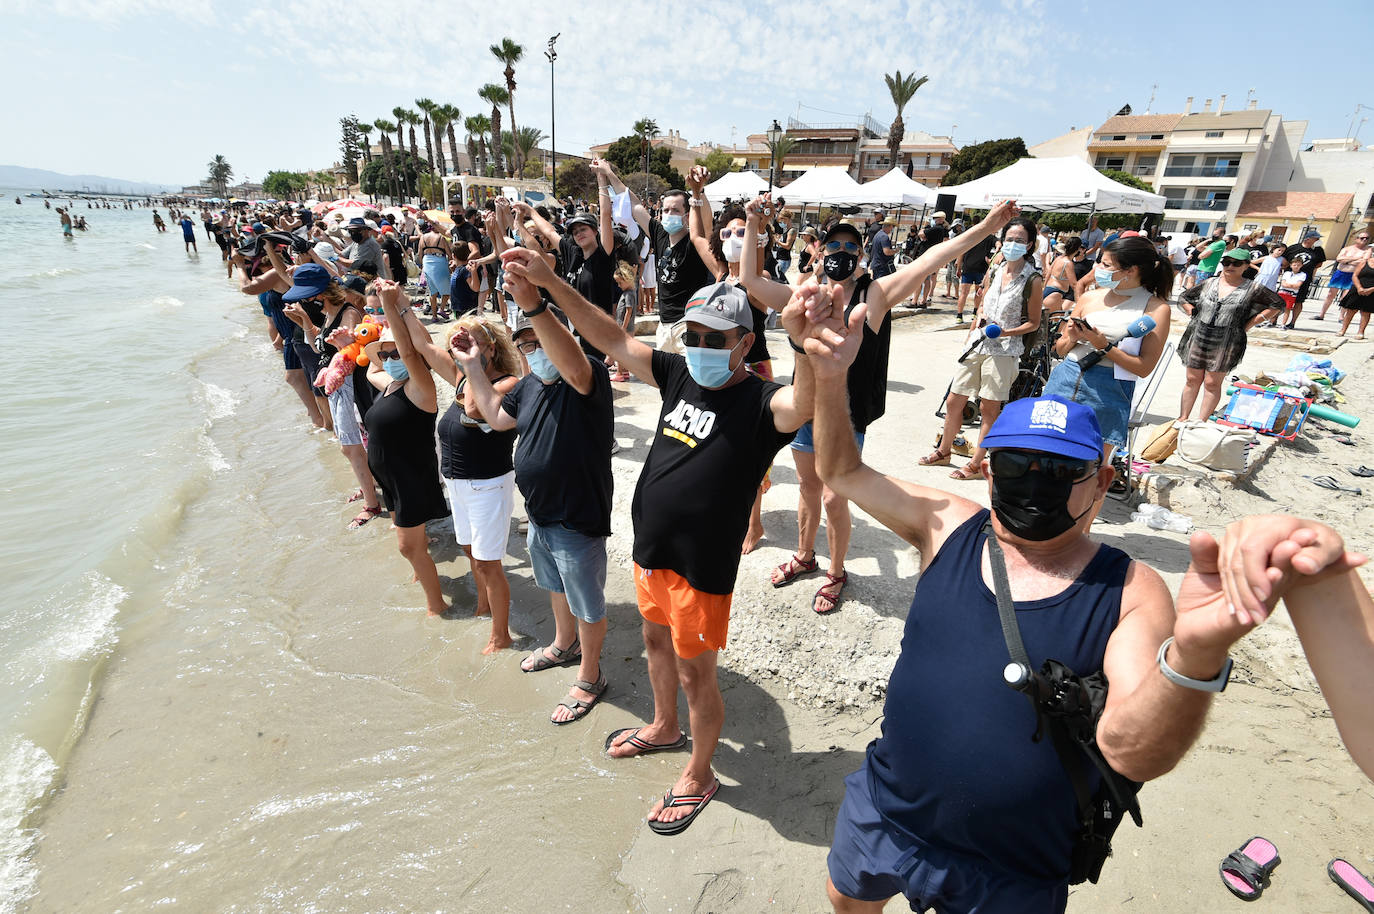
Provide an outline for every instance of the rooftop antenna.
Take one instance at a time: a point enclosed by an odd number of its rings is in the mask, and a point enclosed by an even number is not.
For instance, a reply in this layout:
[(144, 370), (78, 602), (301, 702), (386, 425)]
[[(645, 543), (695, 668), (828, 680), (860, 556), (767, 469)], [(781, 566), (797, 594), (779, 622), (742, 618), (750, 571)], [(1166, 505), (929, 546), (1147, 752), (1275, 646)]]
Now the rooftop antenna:
[(1152, 85), (1152, 90), (1145, 112), (1147, 115), (1151, 112), (1154, 100), (1155, 100), (1158, 86), (1158, 83)]

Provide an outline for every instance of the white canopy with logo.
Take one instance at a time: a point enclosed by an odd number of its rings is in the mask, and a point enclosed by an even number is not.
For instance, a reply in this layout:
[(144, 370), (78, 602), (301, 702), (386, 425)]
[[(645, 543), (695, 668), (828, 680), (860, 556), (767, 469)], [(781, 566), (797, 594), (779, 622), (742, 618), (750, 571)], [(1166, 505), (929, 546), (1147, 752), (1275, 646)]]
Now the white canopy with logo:
[(958, 208), (989, 208), (1004, 200), (1013, 199), (1023, 208), (1032, 210), (1080, 213), (1162, 213), (1166, 204), (1163, 196), (1113, 181), (1078, 157), (1024, 158), (996, 172), (960, 185), (939, 188), (938, 193), (956, 195)]

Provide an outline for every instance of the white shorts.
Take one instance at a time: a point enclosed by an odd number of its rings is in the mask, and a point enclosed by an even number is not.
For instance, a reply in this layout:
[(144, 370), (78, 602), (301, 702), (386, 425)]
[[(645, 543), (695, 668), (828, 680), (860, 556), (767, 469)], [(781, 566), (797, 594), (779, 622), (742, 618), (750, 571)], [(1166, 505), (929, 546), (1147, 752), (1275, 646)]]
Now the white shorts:
[(1019, 365), (1019, 356), (974, 354), (957, 367), (950, 393), (971, 397), (978, 397), (991, 401), (1006, 402), (1017, 374)]
[(328, 401), (335, 433), (341, 446), (360, 445), (364, 443), (356, 407), (353, 377), (350, 372), (344, 379), (343, 383), (328, 397)]
[(685, 348), (682, 341), (682, 335), (685, 330), (685, 323), (681, 322), (674, 324), (665, 324), (661, 320), (656, 333), (656, 348), (662, 351), (685, 355)]
[(657, 289), (655, 254), (650, 253), (643, 264), (643, 269), (640, 281), (641, 287), (647, 289)]
[(460, 546), (471, 547), (472, 557), (480, 561), (500, 561), (505, 555), (514, 506), (515, 476), (513, 471), (500, 477), (475, 480), (445, 478), (457, 541)]

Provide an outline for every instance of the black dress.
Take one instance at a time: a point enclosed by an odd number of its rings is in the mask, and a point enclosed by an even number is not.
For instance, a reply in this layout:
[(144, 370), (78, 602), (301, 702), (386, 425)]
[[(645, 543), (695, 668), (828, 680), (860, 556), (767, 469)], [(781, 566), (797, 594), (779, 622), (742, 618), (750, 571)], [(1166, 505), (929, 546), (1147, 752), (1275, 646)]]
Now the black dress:
[(405, 528), (417, 526), (450, 515), (440, 480), (435, 438), (437, 412), (427, 412), (414, 405), (405, 394), (403, 382), (376, 398), (364, 419), (369, 434), (367, 448), (369, 468), (380, 487), (395, 526)]
[(1357, 275), (1359, 284), (1366, 289), (1370, 290), (1368, 294), (1362, 295), (1358, 294), (1353, 284), (1341, 299), (1340, 308), (1347, 309), (1364, 313), (1374, 313), (1374, 268), (1367, 259)]

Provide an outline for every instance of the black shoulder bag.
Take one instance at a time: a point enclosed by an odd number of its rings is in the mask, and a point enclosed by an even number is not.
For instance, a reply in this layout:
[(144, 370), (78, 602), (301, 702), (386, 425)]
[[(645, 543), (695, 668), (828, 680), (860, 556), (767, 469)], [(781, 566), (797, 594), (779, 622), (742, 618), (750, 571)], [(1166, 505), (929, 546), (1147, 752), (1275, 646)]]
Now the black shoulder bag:
[[(1003, 552), (989, 523), (984, 527), (1004, 640), (1011, 660), (1003, 673), (1006, 683), (1029, 697), (1036, 716), (1036, 729), (1031, 739), (1037, 743), (1048, 729), (1052, 744), (1072, 784), (1077, 804), (1079, 828), (1073, 845), (1069, 884), (1097, 883), (1105, 860), (1111, 855), (1111, 839), (1122, 820), (1122, 812), (1129, 812), (1137, 827), (1144, 825), (1136, 796), (1142, 785), (1112, 770), (1096, 744), (1096, 727), (1105, 705), (1109, 684), (1102, 670), (1083, 678), (1058, 661), (1047, 659), (1038, 672), (1034, 671), (1022, 640), (1014, 610)], [(1086, 764), (1091, 763), (1102, 776), (1097, 792), (1089, 793)]]

